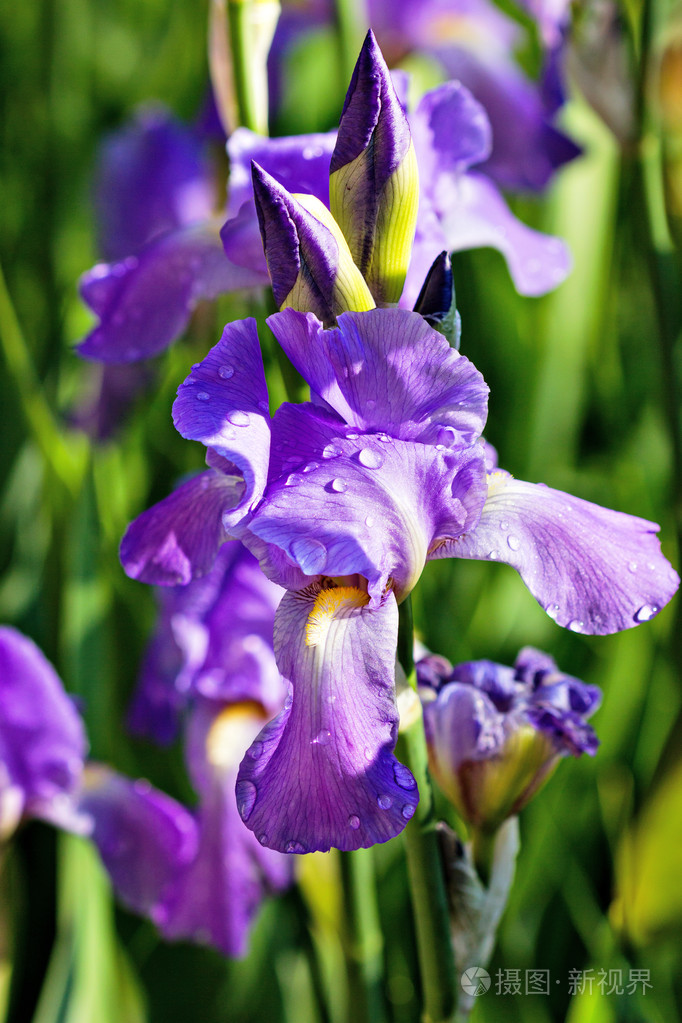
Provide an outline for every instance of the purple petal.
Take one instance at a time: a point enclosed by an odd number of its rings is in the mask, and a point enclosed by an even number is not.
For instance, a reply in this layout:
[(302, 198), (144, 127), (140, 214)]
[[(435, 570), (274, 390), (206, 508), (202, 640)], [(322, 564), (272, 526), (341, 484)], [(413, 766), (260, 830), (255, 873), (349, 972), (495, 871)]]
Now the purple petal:
[(518, 481), (500, 470), (490, 477), (489, 494), (479, 523), (471, 533), (433, 549), (431, 557), (453, 556), (504, 561), (517, 569), (534, 597), (556, 622), (575, 631), (603, 635), (629, 628), (654, 617), (676, 592), (680, 579), (662, 554), (656, 534), (659, 527), (648, 521), (601, 507), (541, 485)]
[(86, 771), (85, 785), (80, 801), (80, 809), (92, 818), (94, 826), (92, 836), (120, 900), (134, 911), (153, 916), (174, 883), (176, 877), (195, 856), (198, 842), (197, 826), (193, 817), (183, 806), (142, 780), (132, 781), (100, 765), (89, 765)]
[(413, 775), (393, 757), (398, 721), (394, 690), (395, 651), (397, 638), (397, 607), (391, 593), (376, 610), (366, 606), (367, 595), (353, 588), (322, 589), (317, 585), (299, 593), (287, 592), (276, 615), (275, 646), (280, 671), (292, 684), (292, 697), (281, 714), (262, 731), (241, 764), (237, 785), (237, 801), (242, 818), (263, 845), (286, 852), (359, 848), (388, 840), (403, 830), (419, 799)]
[(219, 341), (179, 388), (173, 407), (173, 421), (180, 434), (185, 438), (200, 441), (235, 466), (243, 476), (244, 486), (240, 501), (224, 509), (223, 522), (227, 528), (236, 525), (261, 498), (267, 477), (270, 443), (270, 424), (267, 388), (255, 319), (248, 319), (228, 323)]
[(459, 81), (449, 81), (427, 93), (420, 102), (410, 120), (415, 147), (420, 159), (420, 170), (427, 189), (429, 180), (436, 174), (443, 172), (461, 173), (490, 156), (492, 137), (490, 123), (485, 109)]
[(557, 287), (567, 276), (571, 268), (570, 255), (564, 241), (530, 229), (514, 217), (494, 184), (483, 175), (469, 173), (456, 180), (446, 175), (439, 179), (433, 197), (434, 204), (438, 211), (441, 229), (450, 251), (489, 246), (499, 250), (506, 260), (516, 289), (521, 295), (538, 296)]
[(214, 184), (198, 138), (162, 107), (146, 107), (137, 112), (133, 121), (105, 140), (99, 157), (95, 187), (95, 203), (98, 226), (99, 249), (107, 260), (118, 261), (135, 252), (157, 235), (210, 218), (214, 202)]
[(129, 526), (121, 542), (120, 557), (126, 573), (132, 578), (158, 585), (183, 585), (208, 571), (213, 563), (218, 549), (228, 538), (222, 519), (242, 499), (243, 483), (237, 476), (228, 476), (209, 470), (189, 480), (161, 502), (144, 512)]
[(22, 816), (42, 818), (72, 830), (83, 830), (84, 822), (77, 813), (74, 796), (81, 777), (87, 744), (81, 719), (52, 666), (33, 642), (11, 627), (0, 627), (0, 838), (10, 834)]
[(206, 222), (169, 233), (148, 244), (135, 256), (118, 263), (97, 265), (81, 279), (81, 295), (102, 321), (78, 346), (79, 355), (106, 363), (123, 363), (148, 358), (162, 351), (184, 331), (194, 307), (200, 299), (212, 299), (225, 292), (260, 286), (263, 282), (262, 274), (231, 264), (225, 256), (218, 232), (218, 222)]
[(230, 705), (217, 713), (215, 707), (203, 702), (192, 718), (188, 738), (188, 758), (194, 783), (200, 793), (200, 807), (198, 815), (199, 843), (196, 858), (178, 878), (164, 905), (155, 917), (166, 938), (186, 938), (214, 945), (230, 957), (245, 954), (249, 929), (254, 915), (267, 894), (285, 888), (292, 879), (292, 860), (262, 846), (241, 821), (236, 805), (235, 786), (238, 763), (263, 723), (263, 714), (254, 709), (254, 703)]
[(450, 446), (460, 441), (472, 442), (481, 433), (487, 414), (487, 386), (471, 362), (451, 349), (441, 334), (431, 328), (419, 314), (398, 309), (341, 314), (336, 330), (325, 330), (313, 316), (286, 310), (269, 318), (268, 323), (287, 355), (315, 392), (350, 425), (365, 431), (384, 431), (396, 437)]
[(497, 709), (488, 695), (471, 685), (454, 681), (445, 685), (440, 691), (436, 700), (423, 704), (424, 724), (428, 745), (434, 754), (437, 765), (436, 778), (445, 792), (456, 784), (454, 776), (462, 763), (471, 760), (484, 760), (493, 758), (501, 749), (505, 741), (504, 715)]
[(384, 434), (359, 435), (311, 406), (282, 406), (274, 421), (279, 448), (272, 463), (281, 463), (291, 451), (298, 461), (269, 486), (266, 497), (249, 524), (250, 533), (280, 548), (307, 576), (360, 574), (368, 580), (373, 600), (379, 600), (391, 579), (399, 599), (412, 588), (422, 571), (427, 551), (438, 537), (462, 533), (477, 519), (486, 493), (482, 455), (479, 446), (438, 450), (423, 444), (395, 440)]

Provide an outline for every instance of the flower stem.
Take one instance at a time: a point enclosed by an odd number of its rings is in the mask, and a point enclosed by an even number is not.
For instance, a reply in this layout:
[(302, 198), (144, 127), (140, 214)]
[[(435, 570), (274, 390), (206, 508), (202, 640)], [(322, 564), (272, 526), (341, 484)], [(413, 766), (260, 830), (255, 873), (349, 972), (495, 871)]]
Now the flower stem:
[(228, 16), (237, 116), (239, 124), (263, 135), (268, 135), (268, 97), (266, 64), (268, 53), (280, 11), (280, 4), (275, 0), (228, 0)]
[[(454, 970), (447, 897), (443, 868), (436, 830), (436, 822), (427, 763), (426, 742), (421, 718), (409, 725), (399, 737), (397, 755), (411, 770), (419, 786), (420, 800), (415, 815), (405, 829), (406, 854), (417, 940), (424, 1005), (423, 1020), (427, 1023), (443, 1023), (451, 1018), (455, 1003)], [(417, 687), (412, 653), (413, 643), (412, 613), (408, 598), (400, 607), (398, 647), (400, 661), (411, 684)]]
[(344, 945), (348, 976), (348, 996), (347, 1017), (349, 1023), (382, 1023), (385, 1017), (382, 989), (383, 957), (383, 937), (379, 920), (374, 871), (373, 852), (371, 848), (340, 854), (341, 874), (344, 896), (345, 924)]

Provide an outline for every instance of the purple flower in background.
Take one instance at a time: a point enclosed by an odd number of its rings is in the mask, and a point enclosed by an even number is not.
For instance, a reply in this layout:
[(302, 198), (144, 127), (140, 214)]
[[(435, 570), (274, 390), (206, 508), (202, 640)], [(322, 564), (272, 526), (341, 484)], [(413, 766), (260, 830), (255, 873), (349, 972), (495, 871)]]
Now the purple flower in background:
[(166, 939), (188, 939), (215, 946), (231, 957), (244, 955), (251, 921), (264, 898), (290, 884), (293, 862), (264, 847), (243, 824), (236, 805), (235, 784), (239, 762), (267, 720), (282, 706), (285, 689), (276, 667), (272, 646), (273, 613), (282, 591), (264, 577), (253, 557), (237, 542), (224, 545), (210, 574), (186, 586), (171, 589), (161, 596), (161, 613), (131, 713), (135, 730), (165, 743), (175, 735), (181, 717), (185, 723), (185, 754), (189, 774), (199, 801), (193, 812), (143, 781), (132, 781), (95, 764), (87, 769), (81, 807), (94, 821), (93, 837), (121, 900), (132, 910), (150, 916)]
[(0, 627), (0, 841), (9, 837), (23, 818), (38, 818), (73, 831), (86, 832), (89, 821), (78, 812), (76, 801), (87, 745), (83, 724), (77, 711), (52, 666), (33, 642), (11, 627)]
[(417, 663), (417, 676), (422, 698), (430, 770), (464, 821), (480, 829), (495, 830), (505, 818), (518, 812), (544, 783), (563, 755), (595, 754), (599, 741), (586, 720), (599, 706), (601, 691), (559, 671), (551, 657), (529, 647), (520, 652), (513, 669), (488, 661), (468, 662), (452, 668), (444, 658), (428, 656)]
[(660, 552), (655, 525), (533, 484), (518, 482), (490, 465), (491, 449), (479, 440), (487, 412), (487, 388), (477, 370), (417, 314), (397, 309), (341, 314), (336, 329), (326, 331), (314, 316), (287, 309), (267, 321), (283, 350), (311, 387), (313, 401), (299, 405), (285, 403), (270, 422), (260, 350), (254, 320), (228, 323), (222, 338), (180, 388), (173, 412), (178, 432), (205, 445), (210, 468), (133, 522), (121, 543), (121, 558), (129, 576), (166, 585), (206, 573), (225, 538), (236, 535), (257, 556), (266, 575), (289, 590), (274, 620), (277, 667), (290, 686), (290, 703), (257, 740), (258, 756), (241, 764), (239, 796), (242, 819), (275, 849), (355, 848), (387, 839), (402, 829), (417, 796), (408, 774), (393, 758), (396, 719), (394, 709), (395, 602), (411, 591), (428, 559), (451, 556), (505, 561), (517, 568), (532, 593), (555, 621), (576, 631), (606, 634), (652, 618), (676, 591), (679, 579)]

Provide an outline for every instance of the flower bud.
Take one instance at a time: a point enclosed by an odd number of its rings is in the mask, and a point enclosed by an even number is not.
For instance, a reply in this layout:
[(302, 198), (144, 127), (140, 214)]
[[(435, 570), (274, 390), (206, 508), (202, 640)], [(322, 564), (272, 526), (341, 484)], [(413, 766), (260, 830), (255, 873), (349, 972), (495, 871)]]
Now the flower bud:
[(379, 306), (395, 303), (400, 298), (410, 257), (415, 230), (419, 194), (417, 164), (407, 119), (396, 93), (387, 67), (371, 30), (367, 36), (354, 71), (342, 114), (337, 141), (331, 160), (330, 191), (330, 207), (347, 240), (353, 257)]
[(280, 310), (289, 307), (299, 311), (312, 311), (326, 327), (333, 325), (337, 316), (344, 311), (361, 311), (374, 308), (374, 301), (365, 281), (354, 262), (345, 239), (330, 213), (318, 199), (311, 195), (292, 195), (272, 177), (254, 162), (253, 167), (254, 195), (262, 239), (276, 303)]
[(444, 250), (437, 256), (428, 272), (414, 308), (429, 324), (445, 336), (452, 347), (459, 350), (461, 331), (461, 318), (456, 306), (454, 282), (450, 255)]
[(464, 663), (447, 673), (436, 665), (437, 680), (434, 688), (434, 658), (427, 658), (416, 666), (422, 694), (430, 769), (439, 785), (464, 821), (474, 828), (489, 832), (497, 829), (506, 818), (518, 812), (541, 787), (564, 754), (595, 753), (599, 741), (584, 719), (600, 705), (600, 691), (560, 672), (551, 657), (530, 648), (523, 649), (513, 669), (487, 661)]

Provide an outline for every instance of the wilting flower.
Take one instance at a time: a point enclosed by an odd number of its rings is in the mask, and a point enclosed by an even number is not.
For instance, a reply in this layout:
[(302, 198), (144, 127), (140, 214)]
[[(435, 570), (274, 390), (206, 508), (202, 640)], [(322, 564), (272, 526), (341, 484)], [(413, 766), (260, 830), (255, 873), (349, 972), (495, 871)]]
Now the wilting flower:
[(87, 768), (81, 807), (94, 821), (93, 837), (121, 900), (135, 911), (150, 916), (165, 937), (211, 944), (231, 956), (244, 955), (251, 921), (266, 895), (284, 889), (291, 881), (292, 862), (263, 846), (241, 821), (234, 796), (238, 764), (267, 720), (282, 706), (284, 688), (275, 664), (272, 646), (273, 611), (282, 591), (264, 577), (254, 559), (239, 543), (225, 544), (211, 573), (187, 586), (171, 589), (162, 598), (162, 611), (134, 706), (133, 719), (136, 730), (168, 742), (182, 717), (185, 724), (185, 753), (189, 775), (200, 802), (193, 812), (143, 781), (133, 781), (95, 764)]
[(417, 676), (421, 689), (430, 769), (437, 782), (464, 821), (477, 828), (494, 831), (505, 818), (519, 811), (547, 779), (563, 755), (595, 754), (599, 742), (586, 720), (599, 706), (601, 691), (561, 672), (551, 657), (531, 648), (522, 649), (513, 668), (486, 661), (464, 663), (453, 668), (444, 658), (428, 656), (417, 663)]
[(284, 404), (270, 422), (261, 355), (254, 320), (229, 323), (220, 341), (181, 387), (174, 408), (174, 421), (182, 436), (205, 443), (209, 468), (131, 524), (120, 547), (127, 574), (151, 583), (180, 583), (207, 571), (225, 538), (236, 535), (255, 553), (267, 575), (290, 591), (276, 612), (275, 645), (278, 668), (291, 687), (291, 703), (258, 740), (259, 754), (252, 767), (247, 757), (239, 775), (242, 818), (273, 848), (355, 848), (398, 833), (414, 804), (411, 775), (394, 760), (395, 728), (394, 696), (395, 606), (414, 587), (427, 559), (450, 556), (506, 561), (516, 567), (534, 596), (558, 623), (578, 631), (606, 634), (652, 618), (677, 590), (678, 577), (661, 554), (653, 523), (602, 508), (539, 485), (520, 482), (490, 466), (491, 450), (479, 440), (487, 412), (487, 388), (477, 370), (417, 314), (398, 309), (341, 314), (336, 329), (325, 330), (315, 316), (287, 309), (267, 321), (286, 354), (311, 387), (312, 403)]
[(9, 837), (22, 819), (39, 818), (69, 830), (82, 832), (87, 830), (88, 822), (77, 810), (76, 798), (88, 744), (81, 719), (52, 666), (33, 642), (11, 627), (0, 627), (0, 841)]

